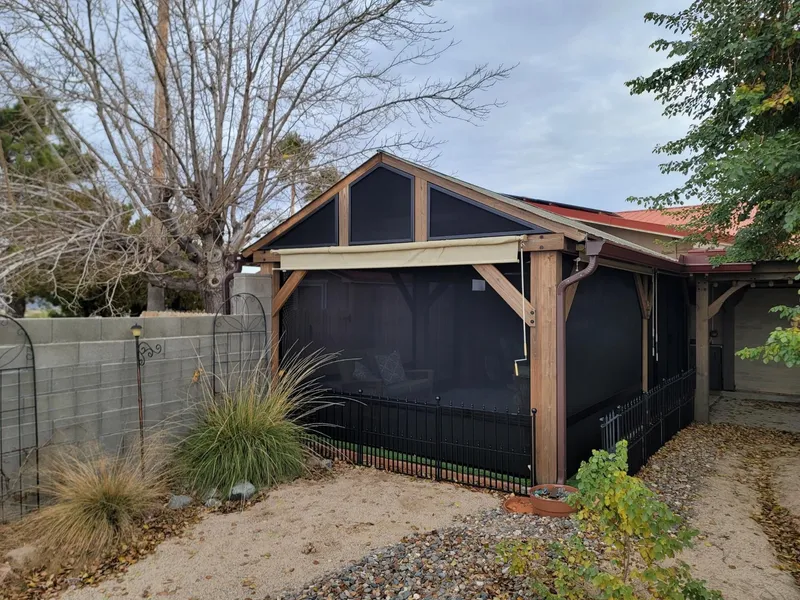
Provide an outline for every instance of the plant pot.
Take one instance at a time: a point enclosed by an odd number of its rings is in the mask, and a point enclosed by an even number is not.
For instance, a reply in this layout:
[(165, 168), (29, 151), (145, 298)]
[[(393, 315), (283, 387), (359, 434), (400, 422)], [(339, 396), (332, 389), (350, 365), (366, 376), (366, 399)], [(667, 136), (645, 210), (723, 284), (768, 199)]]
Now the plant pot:
[(503, 504), (504, 509), (510, 512), (528, 514), (536, 514), (541, 516), (560, 517), (568, 517), (577, 510), (564, 502), (562, 498), (556, 497), (557, 492), (550, 495), (554, 497), (543, 497), (534, 495), (537, 490), (562, 490), (569, 493), (574, 493), (578, 490), (572, 486), (553, 484), (545, 484), (532, 487), (530, 496), (512, 496), (506, 499)]
[[(543, 484), (532, 487), (530, 493), (531, 505), (534, 513), (542, 516), (563, 517), (567, 517), (576, 512), (576, 509), (564, 502), (563, 497), (558, 497), (558, 493), (576, 493), (578, 490), (574, 487), (566, 485), (552, 484)], [(549, 496), (536, 496), (537, 490), (546, 490), (550, 492)]]

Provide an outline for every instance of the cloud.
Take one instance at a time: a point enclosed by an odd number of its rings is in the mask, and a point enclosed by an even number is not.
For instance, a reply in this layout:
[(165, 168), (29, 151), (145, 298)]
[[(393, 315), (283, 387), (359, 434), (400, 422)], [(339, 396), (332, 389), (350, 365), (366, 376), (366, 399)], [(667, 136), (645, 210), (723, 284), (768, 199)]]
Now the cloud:
[(435, 138), (446, 140), (435, 167), (491, 189), (610, 209), (628, 209), (627, 196), (661, 192), (680, 182), (659, 173), (659, 157), (652, 154), (654, 145), (682, 136), (689, 122), (661, 116), (661, 106), (650, 97), (631, 97), (623, 82), (663, 65), (666, 59), (648, 48), (651, 42), (665, 33), (643, 22), (644, 10), (672, 12), (683, 7), (684, 1), (664, 0), (643, 5), (625, 1), (572, 0), (567, 2), (519, 0), (461, 0), (436, 4), (432, 11), (453, 25), (452, 35), (462, 42), (435, 64), (436, 73), (461, 73), (477, 62), (520, 64), (510, 78), (487, 93), (507, 104), (479, 126), (452, 121), (441, 122), (431, 131)]

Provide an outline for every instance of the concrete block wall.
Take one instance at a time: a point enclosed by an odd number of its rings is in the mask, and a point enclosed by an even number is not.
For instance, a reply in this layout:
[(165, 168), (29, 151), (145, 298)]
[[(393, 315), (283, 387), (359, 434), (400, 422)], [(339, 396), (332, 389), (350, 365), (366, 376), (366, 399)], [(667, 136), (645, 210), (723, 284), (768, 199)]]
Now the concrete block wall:
[[(103, 318), (20, 319), (34, 346), (38, 428), (34, 427), (32, 370), (0, 371), (0, 436), (4, 475), (9, 476), (18, 470), (26, 448), (40, 446), (75, 443), (99, 439), (108, 449), (119, 449), (134, 441), (138, 433), (137, 352), (130, 326), (140, 324), (144, 364), (141, 371), (145, 424), (176, 430), (185, 424), (211, 375), (216, 351), (217, 374), (252, 368), (268, 345), (270, 320), (254, 322), (251, 314), (217, 320), (217, 335), (213, 337), (214, 315), (181, 314), (174, 316)], [(244, 291), (255, 294), (263, 304), (266, 315), (270, 311), (271, 277), (258, 275), (236, 275), (233, 292)], [(4, 357), (16, 356), (13, 367), (26, 367), (26, 354), (17, 352), (24, 340), (13, 325), (0, 328), (0, 365)], [(244, 319), (245, 327), (266, 332), (243, 338), (235, 334)], [(145, 343), (155, 351), (151, 357), (145, 348)]]

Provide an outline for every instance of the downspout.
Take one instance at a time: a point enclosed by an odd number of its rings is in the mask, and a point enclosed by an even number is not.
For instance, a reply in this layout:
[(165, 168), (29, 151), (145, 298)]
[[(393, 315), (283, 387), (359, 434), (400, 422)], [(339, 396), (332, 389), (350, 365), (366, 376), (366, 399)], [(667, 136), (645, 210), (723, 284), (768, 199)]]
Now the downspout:
[(556, 392), (557, 414), (557, 483), (563, 485), (566, 481), (566, 434), (567, 430), (566, 383), (566, 330), (565, 307), (565, 292), (568, 287), (588, 277), (594, 273), (597, 267), (598, 257), (603, 246), (604, 240), (586, 240), (586, 253), (589, 258), (587, 267), (565, 279), (558, 284), (556, 290), (556, 368), (557, 388)]

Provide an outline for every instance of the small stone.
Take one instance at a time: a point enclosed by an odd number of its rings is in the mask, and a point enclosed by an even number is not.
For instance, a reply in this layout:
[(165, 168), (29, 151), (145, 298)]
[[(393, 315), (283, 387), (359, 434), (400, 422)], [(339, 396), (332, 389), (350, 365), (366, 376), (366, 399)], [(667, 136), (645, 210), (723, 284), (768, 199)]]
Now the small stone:
[(229, 500), (234, 501), (245, 501), (251, 498), (256, 493), (256, 489), (254, 485), (247, 481), (241, 481), (232, 487), (229, 494)]
[(184, 495), (176, 495), (172, 494), (167, 505), (169, 509), (177, 510), (185, 508), (191, 505), (193, 501), (192, 497)]
[(321, 458), (317, 456), (311, 455), (308, 459), (307, 464), (310, 469), (319, 469), (329, 471), (333, 470), (333, 464), (332, 460), (328, 459)]
[(23, 570), (32, 563), (34, 562), (37, 556), (37, 549), (33, 546), (28, 545), (19, 547), (8, 552), (5, 557), (12, 569)]
[(220, 495), (217, 488), (216, 487), (207, 491), (203, 496), (203, 501), (206, 502), (211, 499), (215, 499), (219, 498)]
[(205, 501), (204, 506), (208, 508), (216, 508), (222, 505), (222, 501), (216, 498), (212, 497), (210, 497)]

